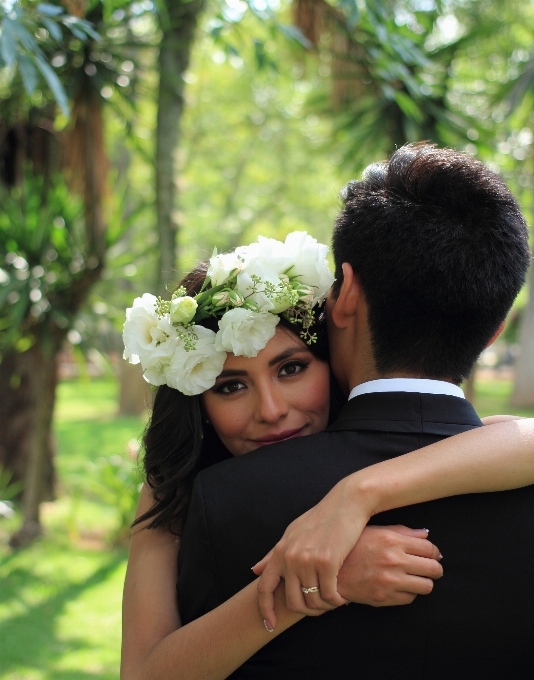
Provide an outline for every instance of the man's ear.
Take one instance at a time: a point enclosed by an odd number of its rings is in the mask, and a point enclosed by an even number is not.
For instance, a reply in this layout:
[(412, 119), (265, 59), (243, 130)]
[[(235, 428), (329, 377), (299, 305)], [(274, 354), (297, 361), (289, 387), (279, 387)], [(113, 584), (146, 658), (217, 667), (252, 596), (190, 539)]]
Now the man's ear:
[(488, 347), (495, 342), (495, 341), (503, 331), (505, 327), (506, 323), (506, 320), (503, 320), (496, 332), (495, 333), (491, 338), (486, 345), (486, 347)]
[(343, 281), (338, 296), (334, 301), (331, 313), (331, 319), (338, 328), (346, 328), (350, 318), (355, 315), (361, 296), (361, 285), (359, 280), (349, 263), (343, 263), (342, 267), (343, 275)]

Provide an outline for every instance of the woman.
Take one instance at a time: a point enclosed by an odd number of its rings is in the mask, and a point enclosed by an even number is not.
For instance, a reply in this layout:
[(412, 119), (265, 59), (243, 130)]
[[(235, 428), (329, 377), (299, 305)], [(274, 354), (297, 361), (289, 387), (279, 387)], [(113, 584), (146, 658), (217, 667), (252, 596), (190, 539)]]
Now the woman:
[[(193, 478), (200, 469), (231, 455), (243, 455), (272, 441), (319, 432), (327, 425), (329, 414), (329, 373), (320, 325), (313, 320), (313, 306), (327, 291), (332, 280), (325, 274), (324, 247), (313, 256), (314, 244), (301, 239), (295, 256), (290, 235), (286, 244), (261, 242), (262, 248), (239, 249), (233, 254), (211, 259), (208, 283), (202, 270), (195, 270), (169, 304), (144, 297), (130, 312), (125, 327), (126, 357), (141, 360), (148, 380), (161, 385), (145, 440), (145, 467), (153, 498), (144, 490), (136, 523), (154, 530), (134, 533), (125, 589), (122, 678), (224, 678), (272, 638), (269, 628), (279, 634), (302, 617), (286, 609), (282, 584), (275, 589), (275, 617), (262, 628), (254, 582), (212, 612), (181, 628), (174, 596), (176, 573), (177, 539)], [(335, 518), (336, 502), (354, 504), (352, 520), (359, 534), (372, 513), (389, 508), (451, 494), (509, 488), (534, 482), (532, 470), (533, 445), (521, 439), (521, 432), (504, 424), (491, 427), (508, 438), (505, 447), (489, 445), (484, 432), (471, 432), (378, 466), (373, 494), (368, 493), (373, 467), (351, 476), (351, 497), (332, 495), (310, 513)], [(427, 532), (400, 529), (396, 546), (410, 563), (413, 585), (410, 595), (403, 591), (388, 603), (406, 603), (431, 590), (431, 579), (440, 575), (436, 549), (424, 539)], [(367, 545), (375, 541), (377, 531), (389, 547), (394, 535), (390, 529), (367, 528), (342, 570), (340, 580), (346, 579)], [(420, 460), (426, 460), (424, 490), (420, 489)], [(132, 328), (141, 323), (144, 335), (140, 340)], [(469, 465), (462, 451), (467, 445), (470, 451)], [(307, 260), (299, 263), (299, 253), (307, 251)], [(316, 270), (305, 270), (312, 259)], [(523, 431), (532, 432), (532, 422)]]

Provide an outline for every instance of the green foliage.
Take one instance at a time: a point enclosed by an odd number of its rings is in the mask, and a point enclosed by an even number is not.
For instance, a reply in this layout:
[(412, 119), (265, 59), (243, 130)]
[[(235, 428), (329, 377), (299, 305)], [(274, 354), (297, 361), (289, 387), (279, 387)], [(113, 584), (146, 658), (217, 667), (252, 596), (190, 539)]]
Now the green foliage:
[(81, 201), (74, 197), (60, 177), (56, 176), (49, 181), (27, 173), (23, 186), (10, 190), (2, 190), (2, 210), (0, 214), (0, 309), (0, 351), (14, 347), (22, 351), (32, 344), (32, 327), (49, 317), (59, 328), (65, 328), (72, 323), (69, 310), (61, 307), (60, 294), (68, 291), (83, 274), (86, 268), (94, 268), (98, 263), (87, 254)]
[(95, 499), (99, 502), (112, 508), (115, 516), (114, 526), (109, 537), (113, 543), (121, 543), (129, 537), (131, 524), (135, 515), (135, 511), (139, 497), (141, 481), (135, 462), (138, 450), (138, 443), (133, 439), (128, 445), (136, 457), (122, 456), (117, 453), (107, 457), (99, 457), (93, 462), (88, 460), (85, 474), (71, 479), (69, 485), (74, 494)]
[(66, 40), (65, 34), (84, 42), (90, 37), (97, 41), (101, 37), (95, 32), (89, 22), (68, 14), (62, 6), (52, 4), (31, 2), (27, 0), (10, 3), (8, 7), (0, 4), (0, 69), (11, 69), (14, 73), (18, 68), (26, 94), (32, 96), (39, 82), (39, 74), (44, 80), (65, 115), (69, 114), (68, 99), (63, 85), (49, 62), (50, 51)]
[(12, 482), (13, 473), (6, 468), (0, 463), (0, 501), (6, 501), (14, 499), (19, 495), (23, 488), (23, 482)]
[[(58, 442), (57, 465), (62, 487), (72, 502), (71, 514), (65, 513), (64, 521), (71, 525), (73, 535), (83, 534), (88, 528), (104, 539), (119, 543), (129, 535), (129, 527), (134, 518), (140, 480), (137, 463), (138, 439), (141, 435), (143, 424), (141, 419), (116, 415), (117, 381), (108, 379), (82, 382), (61, 382), (58, 388), (57, 416), (55, 426)], [(105, 515), (101, 514), (98, 508), (105, 508)]]

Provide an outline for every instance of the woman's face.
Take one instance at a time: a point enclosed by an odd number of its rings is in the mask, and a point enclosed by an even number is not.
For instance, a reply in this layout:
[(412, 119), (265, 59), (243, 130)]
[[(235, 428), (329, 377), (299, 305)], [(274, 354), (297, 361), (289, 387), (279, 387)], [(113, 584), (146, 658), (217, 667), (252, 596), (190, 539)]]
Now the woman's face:
[(317, 433), (326, 428), (329, 414), (330, 375), (328, 364), (316, 358), (305, 343), (286, 328), (278, 327), (275, 335), (255, 359), (228, 354), (223, 370), (214, 387), (202, 394), (206, 415), (225, 446), (234, 455), (240, 455), (272, 443), (296, 437)]

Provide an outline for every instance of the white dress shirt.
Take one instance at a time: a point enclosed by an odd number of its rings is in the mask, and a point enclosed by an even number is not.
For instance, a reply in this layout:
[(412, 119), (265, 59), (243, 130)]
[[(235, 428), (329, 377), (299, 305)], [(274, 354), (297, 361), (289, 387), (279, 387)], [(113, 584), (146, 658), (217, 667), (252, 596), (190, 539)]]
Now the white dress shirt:
[(356, 386), (351, 391), (349, 395), (349, 400), (360, 395), (379, 392), (404, 392), (436, 394), (446, 395), (461, 398), (465, 398), (463, 390), (459, 387), (451, 383), (443, 381), (429, 379), (409, 378), (389, 378), (369, 381)]

